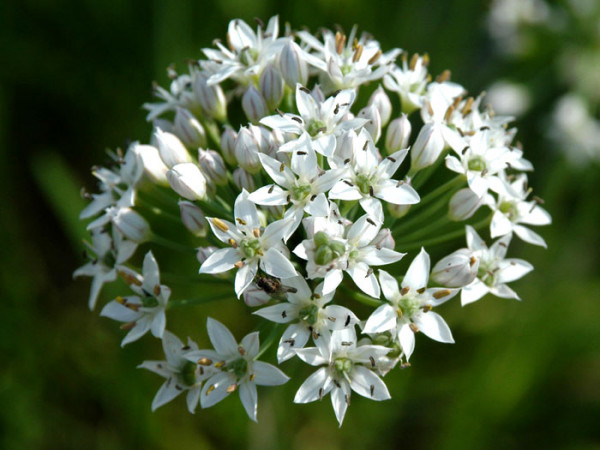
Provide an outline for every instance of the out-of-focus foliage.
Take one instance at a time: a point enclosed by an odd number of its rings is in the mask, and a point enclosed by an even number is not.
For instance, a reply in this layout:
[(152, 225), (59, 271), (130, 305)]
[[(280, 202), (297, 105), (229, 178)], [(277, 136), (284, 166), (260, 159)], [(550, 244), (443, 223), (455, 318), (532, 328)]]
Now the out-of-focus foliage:
[[(572, 169), (548, 138), (550, 106), (573, 85), (586, 82), (576, 69), (571, 76), (575, 81), (563, 85), (540, 70), (553, 54), (571, 54), (562, 41), (537, 36), (538, 50), (516, 58), (500, 52), (489, 36), (486, 2), (463, 0), (388, 3), (347, 0), (289, 2), (229, 0), (211, 3), (194, 1), (163, 2), (39, 1), (1, 2), (3, 67), (0, 71), (0, 191), (2, 195), (1, 232), (0, 375), (0, 448), (96, 448), (100, 449), (161, 448), (349, 448), (369, 446), (448, 449), (461, 448), (600, 448), (600, 387), (600, 326), (599, 202), (600, 183), (597, 164)], [(75, 189), (93, 183), (86, 169), (102, 158), (104, 148), (122, 146), (129, 140), (147, 139), (149, 130), (139, 106), (150, 99), (152, 79), (165, 84), (168, 63), (184, 67), (186, 57), (196, 57), (215, 35), (224, 37), (228, 21), (233, 17), (265, 19), (276, 13), (295, 27), (341, 26), (348, 31), (354, 23), (375, 35), (385, 49), (398, 46), (412, 52), (430, 51), (434, 73), (450, 68), (458, 80), (477, 92), (501, 77), (520, 81), (537, 99), (517, 123), (529, 157), (537, 168), (532, 183), (556, 222), (542, 231), (550, 249), (529, 249), (526, 258), (537, 270), (517, 283), (523, 302), (487, 298), (460, 311), (459, 302), (449, 302), (443, 310), (458, 343), (446, 347), (423, 340), (410, 369), (390, 375), (392, 400), (379, 405), (357, 398), (340, 432), (328, 404), (292, 405), (295, 383), (261, 392), (258, 424), (251, 423), (233, 399), (191, 416), (180, 399), (150, 414), (150, 403), (160, 382), (153, 375), (136, 369), (133, 362), (162, 357), (159, 347), (141, 343), (120, 349), (121, 334), (111, 323), (87, 311), (87, 281), (72, 282), (71, 271), (80, 264), (82, 230), (76, 216), (82, 205)], [(170, 318), (202, 343), (204, 322), (174, 311)], [(227, 310), (229, 326), (240, 336), (251, 330), (241, 303)], [(585, 48), (599, 46), (577, 28), (572, 41)], [(206, 313), (218, 319), (223, 313), (216, 307)], [(299, 381), (307, 374), (292, 374)]]

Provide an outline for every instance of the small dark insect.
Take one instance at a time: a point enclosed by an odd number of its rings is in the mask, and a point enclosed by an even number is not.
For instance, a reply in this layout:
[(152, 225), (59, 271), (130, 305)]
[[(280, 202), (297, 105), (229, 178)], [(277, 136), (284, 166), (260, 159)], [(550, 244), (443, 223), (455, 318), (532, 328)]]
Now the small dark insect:
[(285, 286), (281, 283), (280, 279), (272, 277), (266, 276), (258, 276), (256, 280), (256, 284), (259, 288), (265, 292), (270, 295), (280, 295), (284, 294), (288, 292), (294, 293), (298, 292), (296, 288)]

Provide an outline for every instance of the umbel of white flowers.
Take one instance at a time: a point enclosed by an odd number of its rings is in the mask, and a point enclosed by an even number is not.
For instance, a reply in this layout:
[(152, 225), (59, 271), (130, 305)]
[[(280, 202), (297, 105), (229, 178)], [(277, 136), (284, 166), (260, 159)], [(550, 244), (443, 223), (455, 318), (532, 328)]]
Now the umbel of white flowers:
[[(280, 33), (277, 16), (254, 30), (239, 18), (230, 22), (225, 46), (218, 41), (182, 75), (169, 68), (170, 87), (155, 86), (157, 102), (145, 104), (152, 130), (149, 144), (135, 143), (110, 155), (114, 163), (92, 170), (99, 183), (81, 217), (89, 220), (88, 261), (73, 275), (93, 277), (88, 306), (94, 310), (104, 285), (122, 278), (132, 291), (105, 303), (100, 314), (122, 323), (124, 346), (149, 333), (162, 341), (165, 359), (139, 365), (166, 379), (151, 404), (154, 410), (185, 392), (189, 411), (212, 406), (236, 391), (249, 418), (257, 420), (257, 386), (275, 386), (289, 381), (287, 375), (261, 357), (281, 363), (295, 359), (317, 368), (299, 387), (294, 402), (307, 403), (329, 395), (341, 426), (353, 393), (377, 401), (391, 398), (383, 377), (396, 367), (408, 367), (420, 334), (442, 343), (455, 342), (448, 324), (435, 309), (458, 295), (465, 306), (489, 294), (506, 298), (520, 298), (508, 285), (533, 269), (525, 260), (506, 257), (512, 237), (543, 247), (544, 239), (529, 227), (551, 223), (538, 197), (531, 197), (526, 172), (533, 168), (513, 142), (516, 130), (509, 127), (510, 119), (480, 108), (481, 96), (473, 98), (445, 72), (433, 80), (429, 72), (429, 56), (410, 55), (396, 48), (386, 52), (369, 36), (323, 30), (318, 38), (305, 31)], [(217, 300), (234, 302), (240, 297), (271, 336), (260, 345), (258, 332), (251, 332), (239, 342), (224, 324), (201, 313), (200, 304)], [(184, 307), (203, 324), (214, 349), (202, 349), (190, 338), (185, 345), (167, 325), (169, 309)], [(161, 274), (155, 254), (180, 253), (180, 263)], [(196, 297), (181, 298), (180, 288), (190, 277), (199, 281)], [(368, 316), (358, 317), (352, 309), (358, 302), (372, 308)], [(458, 244), (454, 252), (440, 256), (437, 244)], [(494, 243), (490, 245), (478, 233), (487, 228)], [(239, 124), (230, 121), (242, 113), (247, 118)], [(287, 324), (278, 336), (276, 324)], [(439, 260), (431, 268), (430, 253)]]

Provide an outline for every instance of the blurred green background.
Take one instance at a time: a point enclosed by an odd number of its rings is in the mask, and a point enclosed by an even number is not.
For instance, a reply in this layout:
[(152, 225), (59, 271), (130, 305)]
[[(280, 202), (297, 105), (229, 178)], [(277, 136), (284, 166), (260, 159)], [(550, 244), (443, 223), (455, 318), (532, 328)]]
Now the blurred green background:
[[(525, 56), (511, 56), (499, 51), (486, 30), (489, 3), (476, 0), (419, 1), (311, 0), (285, 2), (264, 0), (178, 1), (10, 0), (0, 3), (0, 191), (2, 196), (0, 260), (0, 449), (101, 449), (324, 448), (400, 447), (414, 449), (529, 448), (600, 449), (600, 237), (600, 175), (597, 162), (570, 166), (564, 155), (570, 148), (557, 149), (545, 136), (553, 101), (570, 88), (551, 69), (562, 40), (541, 34), (536, 48)], [(150, 405), (162, 379), (135, 367), (143, 360), (163, 358), (159, 344), (148, 337), (121, 350), (119, 326), (87, 310), (89, 279), (72, 281), (71, 272), (82, 263), (84, 225), (75, 220), (84, 202), (79, 195), (80, 186), (94, 187), (89, 167), (105, 161), (104, 148), (123, 146), (130, 140), (147, 140), (151, 131), (140, 105), (151, 99), (151, 81), (167, 85), (165, 67), (173, 62), (184, 72), (186, 58), (198, 58), (214, 38), (224, 38), (228, 21), (236, 16), (251, 23), (256, 16), (265, 20), (275, 13), (296, 28), (340, 25), (347, 31), (355, 24), (374, 35), (386, 50), (398, 46), (410, 52), (429, 52), (434, 75), (447, 68), (474, 95), (502, 76), (518, 80), (533, 92), (531, 107), (516, 123), (527, 156), (537, 168), (530, 181), (554, 218), (554, 225), (537, 230), (547, 239), (549, 250), (516, 244), (510, 252), (533, 263), (537, 270), (513, 285), (525, 301), (517, 302), (488, 297), (466, 308), (452, 301), (440, 310), (453, 330), (456, 344), (449, 347), (421, 338), (410, 369), (393, 371), (386, 378), (393, 400), (375, 404), (356, 395), (340, 431), (328, 400), (307, 405), (293, 405), (293, 394), (310, 369), (290, 361), (281, 368), (293, 377), (285, 387), (259, 390), (259, 424), (249, 421), (236, 397), (190, 416), (181, 397), (151, 414)], [(228, 304), (174, 312), (169, 318), (173, 330), (206, 344), (205, 314), (224, 320), (239, 338), (254, 327), (244, 303)], [(573, 40), (598, 52), (600, 42), (574, 28)]]

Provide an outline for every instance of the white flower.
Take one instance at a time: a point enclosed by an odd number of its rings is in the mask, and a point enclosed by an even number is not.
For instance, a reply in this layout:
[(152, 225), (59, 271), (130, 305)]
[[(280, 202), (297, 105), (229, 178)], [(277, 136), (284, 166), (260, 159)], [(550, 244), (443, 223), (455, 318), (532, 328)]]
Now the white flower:
[(217, 49), (206, 48), (202, 50), (209, 60), (200, 61), (201, 67), (209, 73), (208, 84), (210, 85), (219, 83), (231, 77), (241, 85), (246, 85), (253, 80), (257, 80), (264, 68), (275, 59), (289, 38), (278, 38), (279, 28), (277, 16), (272, 16), (263, 32), (264, 25), (260, 24), (256, 33), (242, 19), (235, 19), (230, 21), (227, 34), (227, 42), (229, 49), (216, 40)]
[(391, 68), (396, 56), (401, 52), (398, 48), (383, 54), (378, 42), (363, 34), (358, 40), (356, 36), (357, 26), (354, 26), (348, 37), (340, 32), (333, 33), (329, 30), (323, 30), (323, 43), (314, 38), (310, 33), (301, 30), (297, 33), (301, 40), (317, 53), (305, 53), (305, 58), (307, 62), (327, 75), (323, 80), (328, 91), (353, 88), (365, 83), (382, 78)]
[(200, 268), (200, 273), (221, 273), (236, 267), (238, 271), (235, 279), (235, 290), (238, 297), (249, 287), (257, 272), (260, 262), (260, 268), (268, 274), (278, 278), (288, 278), (296, 275), (296, 271), (287, 256), (287, 249), (283, 244), (282, 239), (286, 232), (289, 224), (282, 220), (271, 223), (263, 230), (260, 224), (258, 212), (255, 205), (249, 200), (247, 191), (243, 190), (236, 200), (234, 207), (235, 224), (228, 221), (216, 218), (207, 218), (213, 232), (221, 242), (227, 243), (231, 247), (218, 250), (209, 256)]
[(289, 221), (290, 225), (284, 238), (285, 242), (299, 226), (305, 212), (311, 215), (322, 217), (327, 215), (329, 205), (325, 195), (338, 180), (345, 171), (344, 168), (322, 171), (319, 168), (316, 155), (310, 144), (310, 138), (306, 135), (300, 138), (304, 145), (297, 148), (292, 154), (290, 167), (265, 154), (259, 154), (260, 160), (265, 170), (278, 185), (272, 184), (265, 186), (250, 194), (249, 199), (258, 204), (271, 206), (293, 204), (285, 213), (284, 220)]
[(386, 385), (373, 370), (377, 361), (388, 353), (389, 349), (383, 346), (371, 345), (356, 346), (356, 335), (353, 327), (345, 329), (333, 331), (331, 339), (329, 343), (319, 340), (316, 348), (308, 348), (296, 350), (297, 355), (304, 361), (313, 366), (323, 366), (310, 376), (299, 388), (294, 399), (294, 403), (306, 403), (321, 399), (330, 392), (332, 404), (337, 419), (341, 427), (347, 408), (350, 403), (351, 390), (364, 397), (379, 401), (386, 400), (391, 398)]
[(413, 55), (409, 63), (404, 53), (403, 55), (402, 68), (395, 66), (384, 78), (384, 86), (390, 90), (396, 92), (400, 95), (402, 103), (402, 109), (404, 113), (408, 114), (414, 110), (420, 108), (423, 104), (424, 96), (429, 79), (427, 68), (429, 61), (429, 57), (425, 55), (421, 57), (417, 54)]
[[(364, 129), (357, 135), (352, 131), (348, 131), (348, 139), (352, 145), (346, 145), (346, 155), (330, 158), (330, 163), (333, 167), (340, 168), (348, 167), (347, 175), (333, 186), (329, 194), (329, 198), (349, 201), (359, 200), (363, 210), (382, 223), (384, 218), (382, 204), (379, 199), (398, 205), (417, 204), (420, 199), (418, 194), (409, 184), (391, 178), (397, 170), (407, 154), (408, 150), (399, 150), (381, 161), (379, 160), (377, 150), (369, 133)], [(349, 156), (342, 161), (345, 156)]]
[(371, 266), (389, 264), (399, 261), (405, 255), (393, 250), (372, 244), (378, 234), (382, 224), (367, 215), (363, 216), (345, 230), (344, 224), (334, 203), (330, 207), (330, 215), (326, 218), (314, 218), (312, 229), (309, 224), (307, 231), (309, 237), (297, 246), (293, 251), (297, 256), (308, 261), (306, 268), (309, 279), (324, 278), (323, 291), (324, 295), (334, 292), (343, 279), (343, 271), (346, 271), (361, 290), (372, 297), (378, 298), (380, 294), (380, 288)]
[(479, 260), (478, 277), (470, 284), (462, 288), (461, 299), (462, 306), (476, 301), (488, 293), (492, 294), (498, 297), (519, 299), (519, 297), (506, 283), (517, 280), (533, 270), (533, 265), (521, 259), (505, 258), (512, 234), (508, 234), (499, 239), (489, 248), (472, 227), (466, 226), (466, 232), (467, 244), (474, 257)]
[(546, 247), (546, 243), (542, 237), (530, 229), (520, 224), (535, 225), (547, 225), (551, 223), (551, 218), (547, 211), (538, 205), (539, 199), (529, 201), (525, 200), (531, 192), (527, 185), (527, 178), (526, 174), (520, 174), (511, 184), (503, 178), (490, 187), (498, 194), (497, 202), (487, 204), (494, 212), (490, 226), (491, 238), (507, 235), (513, 232), (524, 241), (539, 246)]
[(143, 278), (131, 271), (128, 278), (131, 289), (139, 295), (133, 296), (119, 297), (105, 305), (100, 315), (125, 323), (123, 327), (129, 331), (122, 341), (123, 346), (140, 338), (149, 331), (156, 337), (162, 338), (166, 324), (166, 318), (165, 311), (171, 292), (170, 288), (160, 284), (160, 277), (158, 265), (152, 253), (148, 252), (144, 258), (143, 267)]
[(277, 323), (288, 323), (293, 322), (284, 332), (280, 340), (277, 355), (279, 364), (295, 355), (295, 350), (304, 347), (311, 336), (314, 342), (321, 340), (330, 341), (331, 330), (337, 330), (355, 326), (359, 321), (353, 312), (343, 306), (335, 305), (324, 306), (333, 299), (334, 293), (322, 295), (322, 284), (318, 285), (313, 293), (302, 276), (282, 280), (288, 290), (286, 294), (288, 302), (284, 302), (258, 310), (255, 314)]
[(138, 245), (133, 241), (125, 240), (117, 230), (113, 230), (113, 239), (107, 232), (96, 229), (92, 231), (92, 244), (87, 246), (95, 256), (87, 263), (83, 266), (77, 269), (73, 274), (74, 277), (85, 276), (93, 277), (88, 304), (90, 309), (93, 310), (102, 287), (105, 283), (115, 281), (117, 277), (117, 272), (122, 265), (133, 255), (136, 250)]
[[(312, 145), (316, 152), (328, 157), (332, 155), (336, 147), (336, 137), (346, 131), (359, 128), (367, 122), (365, 119), (349, 119), (347, 116), (356, 97), (354, 90), (344, 90), (323, 101), (316, 99), (315, 93), (298, 84), (296, 88), (296, 106), (300, 115), (286, 113), (281, 115), (274, 115), (263, 118), (260, 123), (271, 128), (296, 135), (308, 134), (312, 140)], [(304, 141), (295, 139), (284, 144), (279, 148), (279, 152), (290, 152), (297, 148), (305, 146)]]
[(272, 386), (284, 384), (289, 379), (282, 371), (270, 364), (256, 360), (259, 350), (259, 332), (254, 332), (247, 335), (238, 344), (231, 332), (221, 323), (209, 317), (207, 321), (207, 329), (210, 340), (215, 350), (201, 350), (189, 352), (186, 356), (190, 361), (197, 361), (201, 364), (205, 364), (218, 372), (206, 381), (201, 393), (200, 402), (202, 408), (208, 408), (217, 403), (239, 388), (240, 399), (248, 415), (252, 420), (256, 421), (257, 409), (257, 385), (266, 386)]
[(203, 382), (216, 371), (212, 368), (193, 362), (185, 357), (190, 353), (198, 350), (197, 344), (188, 338), (188, 342), (185, 346), (178, 337), (165, 329), (162, 339), (162, 344), (166, 359), (161, 361), (145, 361), (137, 367), (144, 368), (167, 379), (159, 389), (152, 402), (152, 411), (169, 402), (183, 392), (187, 392), (186, 397), (189, 412), (193, 414), (199, 401)]
[(381, 269), (379, 277), (384, 296), (389, 301), (376, 309), (368, 319), (363, 330), (364, 333), (380, 333), (390, 330), (397, 338), (408, 361), (413, 352), (415, 344), (414, 333), (421, 331), (430, 338), (439, 342), (450, 343), (454, 342), (450, 329), (441, 316), (430, 310), (453, 297), (459, 291), (455, 289), (435, 288), (427, 288), (430, 266), (430, 259), (426, 251), (422, 249), (412, 262), (401, 284), (401, 290), (395, 278)]

